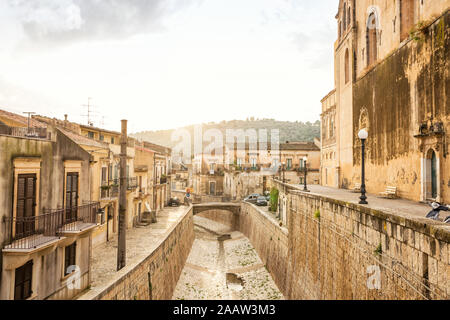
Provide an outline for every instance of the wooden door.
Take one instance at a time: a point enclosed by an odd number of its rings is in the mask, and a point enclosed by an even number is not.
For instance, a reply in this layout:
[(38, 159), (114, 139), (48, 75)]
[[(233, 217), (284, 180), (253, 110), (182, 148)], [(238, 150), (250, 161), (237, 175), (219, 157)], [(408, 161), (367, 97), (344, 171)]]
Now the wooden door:
[(36, 204), (36, 174), (18, 174), (17, 195), (16, 220), (15, 233), (15, 238), (17, 239), (32, 235), (35, 229)]
[(77, 217), (77, 213), (78, 199), (79, 196), (78, 191), (78, 183), (79, 177), (78, 173), (68, 173), (66, 180), (66, 217), (66, 222), (71, 222), (76, 221)]

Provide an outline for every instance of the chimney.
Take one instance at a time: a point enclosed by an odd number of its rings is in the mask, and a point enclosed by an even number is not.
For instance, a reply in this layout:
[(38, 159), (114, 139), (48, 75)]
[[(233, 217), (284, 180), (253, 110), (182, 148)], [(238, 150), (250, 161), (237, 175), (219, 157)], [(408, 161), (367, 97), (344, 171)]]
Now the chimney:
[(64, 114), (64, 121), (68, 121), (68, 115), (66, 114)]

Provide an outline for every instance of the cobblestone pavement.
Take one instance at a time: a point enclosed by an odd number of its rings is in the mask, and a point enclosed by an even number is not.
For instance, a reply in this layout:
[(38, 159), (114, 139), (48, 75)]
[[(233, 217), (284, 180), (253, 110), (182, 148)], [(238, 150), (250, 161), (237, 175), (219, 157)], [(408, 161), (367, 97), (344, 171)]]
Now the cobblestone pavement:
[[(127, 257), (126, 258), (127, 265), (131, 265), (142, 260), (155, 250), (158, 244), (167, 232), (186, 211), (187, 207), (182, 206), (173, 208), (169, 207), (159, 212), (157, 216), (157, 223), (142, 227), (127, 229), (126, 234)], [(91, 289), (102, 286), (108, 282), (116, 272), (117, 262), (117, 236), (108, 242), (97, 246), (93, 249), (91, 267)]]
[[(367, 200), (368, 204), (367, 207), (407, 217), (425, 218), (426, 214), (431, 210), (431, 206), (427, 204), (412, 201), (403, 199), (386, 199), (373, 194), (367, 194), (368, 199)], [(355, 193), (350, 190), (340, 189), (315, 185), (309, 185), (308, 188), (311, 192), (311, 193), (328, 197), (339, 200), (357, 204), (359, 201), (360, 193)], [(441, 212), (441, 221), (450, 214), (446, 212)], [(289, 185), (301, 190), (304, 188), (297, 185)]]
[(199, 216), (194, 217), (196, 237), (186, 264), (179, 280), (173, 296), (173, 300), (227, 300), (231, 299), (242, 300), (257, 300), (284, 299), (250, 242), (242, 233), (232, 230), (224, 225)]

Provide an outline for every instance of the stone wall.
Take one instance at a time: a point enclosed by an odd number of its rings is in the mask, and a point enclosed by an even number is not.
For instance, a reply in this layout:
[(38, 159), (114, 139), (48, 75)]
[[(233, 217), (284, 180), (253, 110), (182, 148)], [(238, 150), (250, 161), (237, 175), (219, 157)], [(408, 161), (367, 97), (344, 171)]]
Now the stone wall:
[[(286, 296), (293, 299), (447, 299), (450, 292), (449, 259), (449, 247), (450, 233), (447, 227), (441, 223), (422, 219), (412, 219), (320, 196), (303, 193), (299, 191), (292, 191), (289, 196), (290, 200), (289, 235), (289, 260)], [(376, 270), (380, 271), (381, 286), (379, 290), (370, 289), (367, 282)]]
[[(280, 289), (287, 299), (447, 299), (450, 293), (449, 248), (450, 233), (447, 226), (441, 223), (423, 219), (413, 219), (383, 212), (321, 196), (290, 190), (288, 194), (288, 229), (280, 228), (271, 216), (255, 206), (245, 203), (241, 206), (240, 229), (250, 240)], [(380, 282), (375, 281), (378, 273)]]
[(220, 223), (236, 230), (239, 230), (239, 215), (236, 215), (229, 211), (225, 210), (207, 210), (209, 211), (202, 212), (198, 214), (197, 215), (214, 221)]
[(136, 265), (129, 265), (118, 272), (108, 285), (100, 290), (93, 290), (80, 298), (82, 299), (97, 300), (167, 300), (172, 298), (172, 295), (192, 246), (194, 239), (193, 216), (192, 207), (179, 221), (179, 222), (167, 231), (166, 236), (161, 242), (159, 246), (146, 258)]
[(287, 229), (279, 226), (279, 222), (269, 214), (264, 212), (256, 206), (245, 202), (242, 205), (239, 221), (239, 231), (243, 233), (250, 241), (280, 290), (286, 297), (287, 287), (287, 274), (288, 248), (289, 242)]

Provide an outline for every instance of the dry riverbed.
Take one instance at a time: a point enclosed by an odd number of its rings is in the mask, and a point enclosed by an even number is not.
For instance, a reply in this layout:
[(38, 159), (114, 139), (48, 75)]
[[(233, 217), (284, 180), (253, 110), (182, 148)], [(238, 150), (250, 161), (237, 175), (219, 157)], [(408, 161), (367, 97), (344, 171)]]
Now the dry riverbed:
[(232, 231), (229, 227), (202, 217), (194, 216), (196, 238), (186, 264), (182, 272), (173, 296), (174, 300), (227, 300), (231, 299), (242, 300), (259, 300), (284, 299), (250, 242), (241, 232)]

